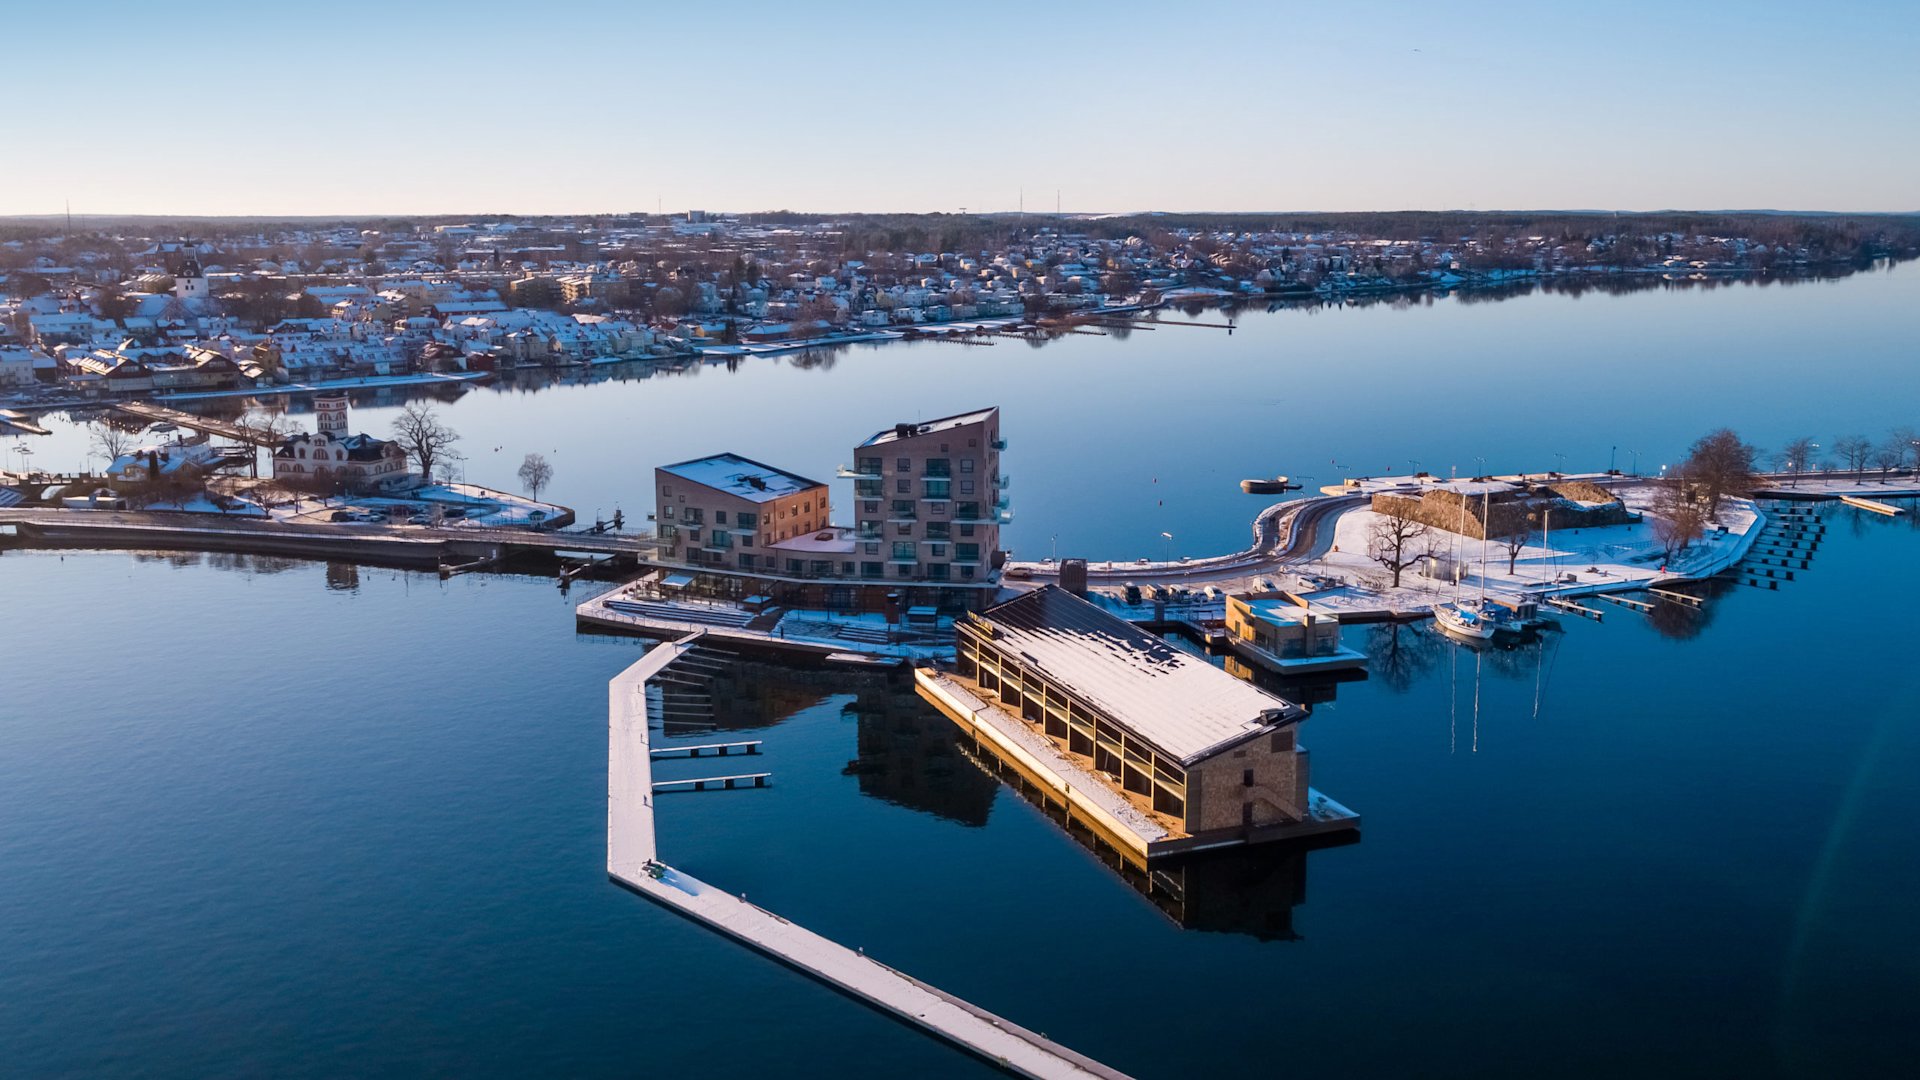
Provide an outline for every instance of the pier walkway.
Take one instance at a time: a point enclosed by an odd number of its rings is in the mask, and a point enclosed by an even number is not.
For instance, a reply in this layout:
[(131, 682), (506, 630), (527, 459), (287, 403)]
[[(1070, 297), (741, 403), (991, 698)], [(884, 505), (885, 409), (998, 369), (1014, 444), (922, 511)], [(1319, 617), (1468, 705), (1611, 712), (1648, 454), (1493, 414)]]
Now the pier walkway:
[(791, 922), (659, 861), (654, 816), (647, 683), (698, 644), (704, 633), (698, 632), (656, 647), (609, 683), (608, 874), (618, 884), (901, 1020), (918, 1027), (1016, 1075), (1039, 1078), (1126, 1080), (1125, 1075), (1037, 1034)]
[(156, 423), (172, 423), (180, 427), (251, 444), (259, 447), (276, 448), (285, 442), (286, 436), (261, 427), (206, 417), (142, 401), (130, 401), (111, 405), (111, 411)]

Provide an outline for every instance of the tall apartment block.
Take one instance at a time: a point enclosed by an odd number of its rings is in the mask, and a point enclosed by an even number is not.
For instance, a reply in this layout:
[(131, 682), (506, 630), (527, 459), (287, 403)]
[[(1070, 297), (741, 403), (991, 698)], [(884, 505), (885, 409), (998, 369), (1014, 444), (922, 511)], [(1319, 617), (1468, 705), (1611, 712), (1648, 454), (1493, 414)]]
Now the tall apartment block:
[(899, 424), (873, 435), (854, 449), (854, 465), (840, 474), (855, 481), (855, 546), (860, 578), (923, 582), (981, 583), (995, 580), (1005, 557), (999, 546), (1000, 526), (1011, 518), (1007, 477), (1000, 472), (1000, 454), (1007, 446), (1000, 433), (1000, 409), (993, 407), (925, 422)]

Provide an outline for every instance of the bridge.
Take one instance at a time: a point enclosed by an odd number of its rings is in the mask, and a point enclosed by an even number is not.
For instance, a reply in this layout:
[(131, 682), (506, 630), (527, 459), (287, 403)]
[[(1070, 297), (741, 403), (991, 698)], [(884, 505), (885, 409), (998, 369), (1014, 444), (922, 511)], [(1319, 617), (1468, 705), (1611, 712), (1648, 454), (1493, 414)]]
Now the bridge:
[(210, 418), (142, 401), (131, 401), (110, 406), (110, 411), (156, 423), (171, 423), (181, 427), (270, 449), (277, 448), (285, 442), (285, 436), (264, 427)]

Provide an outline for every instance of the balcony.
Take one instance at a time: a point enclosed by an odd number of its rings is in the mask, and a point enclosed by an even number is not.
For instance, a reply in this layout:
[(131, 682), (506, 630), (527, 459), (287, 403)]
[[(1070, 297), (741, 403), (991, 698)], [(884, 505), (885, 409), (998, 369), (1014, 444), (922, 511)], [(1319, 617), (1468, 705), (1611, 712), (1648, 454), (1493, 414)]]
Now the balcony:
[(992, 483), (995, 488), (1003, 490), (1010, 486), (1010, 475), (1000, 475), (993, 478)]
[(855, 467), (850, 467), (843, 464), (838, 467), (835, 474), (837, 478), (878, 481), (883, 478), (878, 471), (864, 472)]
[(1009, 509), (1011, 505), (1009, 496), (1001, 493), (994, 501), (992, 505), (994, 509), (1003, 511)]
[(912, 508), (904, 509), (895, 508), (888, 511), (886, 520), (890, 522), (909, 522), (918, 520), (918, 512)]
[(988, 443), (994, 451), (1005, 451), (1008, 447), (1008, 440), (1004, 437), (992, 440)]

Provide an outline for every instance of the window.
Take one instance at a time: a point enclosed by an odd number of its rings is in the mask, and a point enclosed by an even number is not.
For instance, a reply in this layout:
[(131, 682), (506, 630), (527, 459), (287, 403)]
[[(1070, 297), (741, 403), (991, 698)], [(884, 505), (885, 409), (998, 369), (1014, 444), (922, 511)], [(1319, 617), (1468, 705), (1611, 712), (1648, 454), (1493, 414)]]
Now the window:
[(962, 458), (960, 464), (960, 471), (964, 474), (975, 472), (976, 461), (971, 458)]
[(738, 557), (738, 564), (741, 569), (746, 570), (754, 569), (755, 565), (755, 556), (751, 554), (741, 553)]
[(879, 554), (880, 548), (880, 544), (876, 542), (872, 542), (863, 544), (863, 553), (869, 555), (875, 555)]
[(960, 575), (962, 580), (972, 580), (975, 575), (975, 567), (968, 565), (962, 565), (960, 568)]
[(971, 537), (975, 535), (975, 526), (971, 524), (964, 524), (960, 526), (960, 535), (963, 537)]
[(877, 475), (882, 472), (882, 459), (878, 457), (862, 457), (857, 460), (857, 471), (862, 474)]
[(943, 563), (936, 563), (930, 565), (928, 569), (929, 576), (932, 580), (943, 581), (949, 579), (949, 568), (947, 564)]
[(684, 515), (684, 520), (693, 523), (702, 523), (704, 520), (704, 512), (703, 508), (697, 507), (686, 507)]
[(963, 502), (958, 504), (956, 517), (966, 520), (977, 520), (980, 516), (980, 504), (976, 502)]
[(911, 523), (907, 522), (901, 522), (896, 525), (896, 536), (913, 536), (913, 527)]
[(897, 461), (897, 470), (901, 472), (912, 472), (912, 459), (908, 458), (899, 458)]
[(674, 520), (676, 507), (672, 505), (667, 505), (662, 508), (662, 517), (666, 520)]
[(1242, 783), (1243, 787), (1251, 788), (1255, 785), (1254, 773), (1254, 769), (1248, 768), (1243, 771)]
[(947, 545), (943, 543), (934, 543), (929, 545), (930, 557), (937, 558), (944, 558), (946, 555)]
[(672, 493), (671, 484), (663, 484), (660, 489), (663, 496), (671, 496)]
[(910, 562), (915, 560), (914, 544), (910, 541), (895, 541), (892, 548), (892, 560), (897, 561), (905, 561)]
[(750, 528), (759, 525), (759, 517), (757, 513), (753, 512), (741, 512), (736, 515), (736, 523), (740, 526)]
[(936, 499), (943, 500), (951, 497), (951, 481), (943, 479), (927, 479), (925, 483), (925, 497), (929, 499)]
[(975, 482), (970, 479), (964, 479), (960, 481), (960, 493), (963, 495), (971, 495), (975, 494)]
[[(884, 572), (883, 563), (869, 561), (861, 563), (861, 573), (863, 577), (875, 578), (882, 577)], [(869, 545), (876, 548), (876, 545)]]
[(979, 544), (959, 543), (955, 549), (955, 559), (962, 562), (977, 562), (979, 558)]
[(944, 458), (928, 459), (925, 468), (925, 475), (929, 477), (947, 477), (951, 475), (951, 463), (949, 459)]
[(723, 525), (727, 524), (727, 512), (723, 510), (716, 510), (714, 521), (715, 525)]
[[(862, 514), (874, 515), (879, 513), (880, 505), (877, 500), (869, 500), (862, 503)], [(878, 492), (873, 493), (878, 495)]]
[(801, 560), (795, 559), (788, 559), (786, 565), (788, 573), (792, 575), (797, 576), (801, 574), (803, 564)]
[(1253, 819), (1254, 806), (1250, 803), (1245, 803), (1242, 808), (1242, 825), (1250, 826), (1254, 823)]
[(910, 479), (905, 478), (901, 478), (896, 481), (896, 493), (901, 494), (910, 494), (912, 490), (912, 483)]

